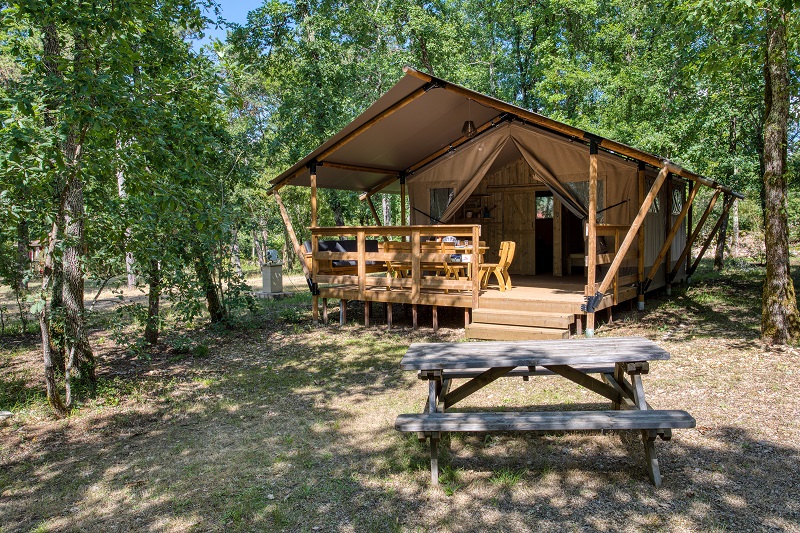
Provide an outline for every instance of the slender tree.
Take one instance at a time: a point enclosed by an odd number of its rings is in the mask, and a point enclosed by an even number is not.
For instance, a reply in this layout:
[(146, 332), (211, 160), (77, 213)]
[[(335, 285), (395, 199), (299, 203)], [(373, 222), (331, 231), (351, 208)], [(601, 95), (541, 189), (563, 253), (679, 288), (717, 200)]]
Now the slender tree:
[(762, 338), (769, 343), (781, 344), (800, 340), (800, 316), (798, 312), (796, 296), (790, 271), (787, 214), (787, 152), (790, 93), (787, 29), (790, 12), (789, 6), (776, 3), (767, 5), (764, 10), (766, 38), (766, 51), (764, 69), (766, 114), (764, 128), (764, 178), (766, 271), (763, 293), (762, 316)]

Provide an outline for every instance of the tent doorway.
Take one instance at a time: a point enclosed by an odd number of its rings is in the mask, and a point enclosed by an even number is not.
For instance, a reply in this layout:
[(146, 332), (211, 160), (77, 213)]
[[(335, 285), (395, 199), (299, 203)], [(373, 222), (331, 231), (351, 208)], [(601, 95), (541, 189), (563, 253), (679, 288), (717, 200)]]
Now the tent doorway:
[(535, 195), (530, 191), (516, 191), (508, 190), (503, 192), (503, 239), (516, 242), (515, 256), (509, 270), (510, 274), (531, 275), (536, 275), (536, 224), (530, 220), (535, 208)]

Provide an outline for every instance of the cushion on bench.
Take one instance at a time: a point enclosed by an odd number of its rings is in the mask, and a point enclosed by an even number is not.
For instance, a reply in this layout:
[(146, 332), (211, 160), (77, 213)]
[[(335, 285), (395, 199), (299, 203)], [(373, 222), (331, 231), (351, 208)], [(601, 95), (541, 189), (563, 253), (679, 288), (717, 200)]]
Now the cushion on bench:
[[(318, 249), (322, 252), (357, 252), (357, 240), (322, 240), (318, 241)], [(351, 260), (332, 260), (332, 268), (353, 267), (357, 266), (357, 261)], [(378, 240), (365, 240), (365, 248), (366, 252), (378, 252)], [(311, 253), (312, 249), (311, 241), (304, 241), (303, 245), (306, 253)], [(383, 262), (370, 261), (366, 261), (367, 265), (383, 264)]]

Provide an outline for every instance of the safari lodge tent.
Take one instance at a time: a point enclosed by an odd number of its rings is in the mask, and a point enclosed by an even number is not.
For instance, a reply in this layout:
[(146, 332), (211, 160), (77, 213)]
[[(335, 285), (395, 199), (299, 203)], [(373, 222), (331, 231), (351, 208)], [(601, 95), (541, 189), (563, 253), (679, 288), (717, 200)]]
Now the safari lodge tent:
[[(349, 300), (364, 302), (367, 325), (372, 302), (409, 304), (415, 328), (419, 306), (431, 306), (435, 329), (438, 307), (463, 307), (468, 338), (512, 340), (567, 337), (571, 332), (593, 335), (596, 312), (635, 298), (643, 309), (646, 293), (690, 277), (702, 256), (692, 259), (690, 250), (716, 203), (721, 202), (724, 215), (740, 194), (656, 156), (592, 134), (407, 67), (404, 78), (348, 126), (272, 181), (271, 189), (307, 276), (313, 299), (313, 320), (319, 320), (319, 300), (326, 321), (328, 298), (341, 299), (343, 315)], [(375, 218), (374, 227), (320, 227), (317, 223), (317, 188), (361, 191)], [(287, 185), (311, 187), (310, 242), (298, 242), (279, 191)], [(383, 227), (371, 199), (377, 192), (400, 194), (403, 226)], [(691, 206), (702, 185), (715, 191), (693, 226)], [(701, 244), (704, 253), (712, 237)]]

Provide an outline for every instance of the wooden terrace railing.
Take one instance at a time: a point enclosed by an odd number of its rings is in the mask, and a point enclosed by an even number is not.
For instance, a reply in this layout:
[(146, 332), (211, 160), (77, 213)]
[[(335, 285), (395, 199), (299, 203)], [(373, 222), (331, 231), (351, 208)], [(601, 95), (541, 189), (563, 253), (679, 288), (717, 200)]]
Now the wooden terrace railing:
[[(367, 301), (367, 291), (382, 288), (388, 291), (409, 291), (411, 303), (422, 303), (420, 296), (423, 292), (442, 292), (457, 291), (471, 294), (472, 308), (477, 308), (480, 291), (479, 266), (479, 253), (471, 253), (470, 269), (471, 275), (468, 279), (449, 279), (444, 276), (426, 276), (422, 272), (435, 270), (430, 266), (435, 263), (444, 264), (450, 260), (451, 252), (430, 251), (422, 244), (432, 238), (451, 236), (463, 241), (469, 241), (469, 246), (480, 242), (480, 225), (435, 225), (431, 226), (405, 226), (311, 227), (311, 278), (313, 283), (357, 286), (359, 300)], [(355, 252), (319, 251), (319, 240), (353, 239), (357, 242)], [(390, 247), (379, 246), (379, 251), (366, 251), (367, 238), (378, 238), (385, 243), (402, 241), (408, 245)], [(331, 261), (356, 261), (355, 269), (348, 267), (340, 273), (334, 268), (325, 268)], [(408, 277), (395, 277), (391, 275), (390, 265), (399, 265), (409, 273)], [(369, 271), (375, 273), (375, 265), (369, 265), (368, 262), (386, 265), (385, 275), (367, 275)]]

